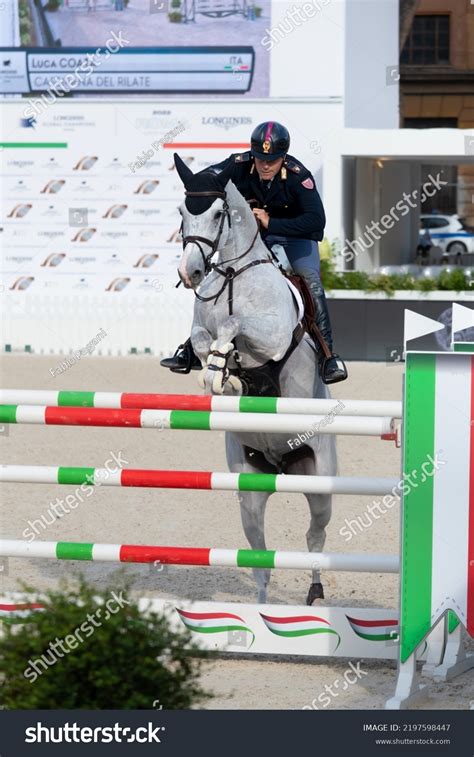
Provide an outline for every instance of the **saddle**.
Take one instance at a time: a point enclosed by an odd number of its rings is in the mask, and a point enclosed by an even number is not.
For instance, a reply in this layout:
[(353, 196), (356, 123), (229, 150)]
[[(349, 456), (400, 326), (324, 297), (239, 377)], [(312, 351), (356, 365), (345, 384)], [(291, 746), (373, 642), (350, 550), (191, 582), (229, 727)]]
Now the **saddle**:
[(237, 362), (237, 368), (230, 369), (230, 373), (239, 377), (242, 383), (243, 393), (247, 395), (260, 396), (281, 396), (280, 379), (281, 372), (288, 359), (299, 344), (307, 332), (311, 337), (317, 352), (322, 351), (325, 358), (330, 358), (332, 354), (315, 322), (315, 308), (309, 287), (303, 278), (294, 274), (288, 274), (280, 268), (283, 274), (298, 291), (303, 302), (304, 311), (303, 320), (295, 327), (290, 345), (283, 357), (279, 361), (270, 360), (261, 366), (254, 368), (244, 368)]
[(309, 288), (304, 278), (294, 274), (289, 274), (282, 269), (283, 274), (293, 285), (298, 291), (303, 301), (304, 311), (303, 322), (306, 332), (310, 335), (317, 350), (323, 352), (325, 358), (330, 358), (332, 354), (318, 327), (317, 327), (315, 318), (316, 314), (313, 299)]

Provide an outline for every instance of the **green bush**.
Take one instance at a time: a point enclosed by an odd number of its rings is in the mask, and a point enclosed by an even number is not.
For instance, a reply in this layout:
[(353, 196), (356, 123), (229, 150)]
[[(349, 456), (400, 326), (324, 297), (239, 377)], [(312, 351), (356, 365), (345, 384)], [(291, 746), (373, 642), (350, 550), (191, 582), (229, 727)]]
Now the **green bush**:
[(335, 272), (335, 261), (337, 254), (336, 243), (331, 243), (325, 238), (319, 245), (321, 265), (321, 279), (325, 290), (345, 290), (349, 289), (360, 290), (367, 292), (385, 292), (388, 296), (392, 296), (396, 290), (408, 290), (426, 292), (439, 290), (460, 291), (470, 290), (469, 279), (462, 268), (449, 272), (443, 271), (437, 279), (416, 278), (409, 274), (371, 274), (360, 271)]
[(174, 11), (168, 14), (169, 21), (173, 23), (178, 23), (182, 21), (182, 15), (180, 12)]
[(28, 18), (24, 17), (20, 19), (20, 35), (23, 39), (23, 35), (30, 34), (32, 25), (30, 20)]
[[(63, 582), (59, 589), (40, 593), (46, 611), (32, 613), (23, 624), (4, 624), (0, 642), (0, 708), (5, 709), (152, 709), (158, 699), (163, 709), (185, 709), (212, 696), (200, 687), (198, 680), (203, 657), (210, 655), (197, 649), (186, 629), (179, 633), (172, 631), (166, 618), (155, 613), (140, 614), (137, 602), (128, 595), (129, 588), (121, 576), (115, 583), (100, 590), (90, 585), (81, 577), (73, 586)], [(113, 600), (108, 618), (105, 603), (114, 596), (125, 598), (122, 608)], [(51, 644), (63, 641), (62, 654), (53, 655)], [(39, 595), (32, 587), (25, 587), (25, 591)]]
[(469, 285), (469, 281), (466, 276), (464, 271), (461, 269), (457, 269), (457, 270), (450, 272), (443, 271), (440, 275), (437, 281), (439, 290), (450, 290), (461, 291), (470, 289)]
[(31, 11), (29, 6), (27, 0), (20, 0), (19, 5), (20, 33), (21, 46), (29, 46), (32, 42), (32, 32), (33, 26), (31, 16)]
[(422, 278), (417, 281), (417, 289), (424, 292), (433, 291), (437, 290), (438, 286), (437, 283), (437, 279)]

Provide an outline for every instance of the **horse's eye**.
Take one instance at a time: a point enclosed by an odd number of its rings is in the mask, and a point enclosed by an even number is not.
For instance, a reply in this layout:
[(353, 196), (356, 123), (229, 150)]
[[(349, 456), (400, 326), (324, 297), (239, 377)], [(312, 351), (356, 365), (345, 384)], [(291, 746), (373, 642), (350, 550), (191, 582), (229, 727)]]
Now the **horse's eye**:
[(215, 215), (214, 213), (214, 217), (216, 220), (219, 219), (222, 215), (222, 211), (216, 211)]

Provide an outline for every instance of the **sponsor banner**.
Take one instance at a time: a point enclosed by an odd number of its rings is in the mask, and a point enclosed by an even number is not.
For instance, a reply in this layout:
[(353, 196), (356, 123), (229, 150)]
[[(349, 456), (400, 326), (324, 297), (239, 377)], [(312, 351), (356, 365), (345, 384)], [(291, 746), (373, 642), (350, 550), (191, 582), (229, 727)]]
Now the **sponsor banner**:
[[(1, 191), (0, 236), (3, 248), (1, 284), (5, 289), (29, 293), (89, 288), (95, 291), (130, 292), (140, 286), (159, 290), (162, 285), (173, 289), (177, 282), (177, 269), (182, 250), (178, 207), (183, 201), (183, 186), (175, 170), (173, 152), (178, 152), (194, 173), (248, 148), (250, 134), (254, 126), (268, 117), (266, 107), (259, 103), (249, 103), (237, 110), (233, 103), (206, 102), (205, 115), (201, 103), (177, 103), (166, 107), (141, 102), (107, 103), (62, 101), (51, 105), (31, 122), (25, 118), (25, 108), (32, 107), (33, 100), (3, 103), (3, 145), (0, 151)], [(280, 116), (289, 123), (299, 123), (306, 105), (281, 105), (288, 111)], [(294, 154), (300, 155), (305, 142), (296, 129), (294, 135)]]

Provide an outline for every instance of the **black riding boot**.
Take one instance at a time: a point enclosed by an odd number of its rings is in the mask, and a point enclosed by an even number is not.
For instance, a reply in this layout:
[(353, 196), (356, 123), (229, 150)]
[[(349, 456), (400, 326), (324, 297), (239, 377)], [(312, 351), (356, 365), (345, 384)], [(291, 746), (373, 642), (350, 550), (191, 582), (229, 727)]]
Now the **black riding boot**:
[(193, 370), (199, 370), (202, 368), (201, 363), (195, 354), (191, 342), (190, 337), (185, 343), (180, 345), (172, 357), (163, 359), (159, 362), (161, 366), (169, 369), (173, 372), (186, 374)]
[(332, 355), (331, 357), (326, 357), (323, 352), (322, 348), (319, 348), (321, 377), (325, 384), (333, 384), (347, 379), (347, 370), (343, 361), (339, 359), (338, 361), (339, 356), (333, 353), (333, 343), (330, 319), (324, 292), (321, 286), (311, 283), (309, 287), (310, 289), (315, 309), (315, 322)]

